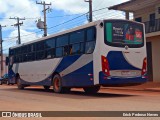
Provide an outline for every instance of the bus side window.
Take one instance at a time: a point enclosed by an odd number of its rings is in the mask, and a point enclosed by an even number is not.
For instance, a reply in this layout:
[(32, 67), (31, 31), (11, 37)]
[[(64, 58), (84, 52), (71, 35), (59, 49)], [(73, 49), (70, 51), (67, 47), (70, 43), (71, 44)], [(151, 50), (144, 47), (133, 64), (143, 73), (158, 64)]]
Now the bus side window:
[(69, 46), (67, 45), (63, 47), (63, 56), (67, 56), (69, 53)]
[(86, 41), (87, 41), (85, 44), (85, 53), (88, 54), (93, 53), (95, 46), (96, 41), (95, 43), (96, 37), (96, 33), (94, 28), (91, 28), (87, 29), (87, 37)]
[(53, 47), (52, 49), (46, 50), (46, 54), (45, 58), (48, 58), (46, 59), (50, 58), (54, 58), (55, 56), (55, 49)]
[(80, 43), (78, 44), (73, 44), (72, 47), (72, 54), (79, 54), (80, 52)]
[(88, 53), (93, 53), (95, 46), (95, 41), (90, 41), (92, 42), (86, 42), (85, 49), (85, 53), (90, 54)]
[(45, 58), (45, 51), (39, 51), (41, 52), (36, 52), (36, 60), (41, 60)]
[(61, 47), (57, 48), (56, 49), (56, 57), (61, 57), (63, 54), (63, 48)]
[(73, 51), (73, 45), (69, 45), (69, 55), (72, 55)]
[(87, 30), (87, 41), (93, 41), (97, 38), (94, 37), (96, 37), (95, 33), (95, 29), (93, 28), (91, 28)]

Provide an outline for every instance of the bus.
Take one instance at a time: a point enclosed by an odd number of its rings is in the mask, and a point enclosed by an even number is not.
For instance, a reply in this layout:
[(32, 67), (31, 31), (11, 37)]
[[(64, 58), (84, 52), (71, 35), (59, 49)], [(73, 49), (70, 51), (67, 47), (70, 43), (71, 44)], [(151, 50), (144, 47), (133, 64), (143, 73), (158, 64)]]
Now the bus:
[(116, 86), (135, 85), (145, 83), (147, 80), (147, 69), (146, 48), (146, 44), (144, 26), (143, 24), (138, 22), (125, 20), (115, 19), (110, 19), (106, 20), (100, 20), (78, 27), (68, 30), (33, 41), (12, 47), (9, 50), (9, 71), (8, 71), (10, 83), (16, 82), (19, 89), (23, 89), (28, 86), (34, 85), (38, 85), (43, 86), (46, 90), (53, 86), (54, 93), (62, 93), (69, 92), (71, 88), (83, 88), (86, 93), (97, 93), (101, 86), (107, 87), (108, 86)]

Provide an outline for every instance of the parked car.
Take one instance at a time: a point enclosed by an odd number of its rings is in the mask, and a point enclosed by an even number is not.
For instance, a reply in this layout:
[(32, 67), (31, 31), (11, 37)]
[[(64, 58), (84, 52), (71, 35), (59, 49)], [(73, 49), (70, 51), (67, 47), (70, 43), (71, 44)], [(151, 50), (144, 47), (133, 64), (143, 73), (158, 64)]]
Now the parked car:
[(5, 84), (9, 84), (8, 79), (8, 74), (3, 74), (5, 75), (1, 78), (0, 79), (0, 85)]

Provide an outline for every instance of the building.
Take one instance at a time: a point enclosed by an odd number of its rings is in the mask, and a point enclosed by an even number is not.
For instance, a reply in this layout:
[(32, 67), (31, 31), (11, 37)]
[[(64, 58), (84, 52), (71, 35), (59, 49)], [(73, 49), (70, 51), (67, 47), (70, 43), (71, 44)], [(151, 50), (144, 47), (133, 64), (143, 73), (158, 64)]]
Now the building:
[[(6, 66), (6, 62), (5, 61), (6, 60), (6, 55), (3, 56), (3, 70), (1, 71), (1, 61), (0, 61), (0, 77), (3, 76), (6, 73), (8, 72), (8, 67)], [(0, 56), (1, 57), (1, 56)], [(0, 60), (1, 60), (1, 59)]]
[(148, 67), (148, 71), (149, 81), (160, 82), (160, 44), (160, 0), (131, 0), (114, 6), (109, 7), (110, 10), (117, 10), (124, 11), (126, 14), (126, 19), (129, 19), (129, 13), (133, 13), (134, 20), (139, 22), (143, 22), (145, 25), (146, 34), (147, 46), (147, 55)]

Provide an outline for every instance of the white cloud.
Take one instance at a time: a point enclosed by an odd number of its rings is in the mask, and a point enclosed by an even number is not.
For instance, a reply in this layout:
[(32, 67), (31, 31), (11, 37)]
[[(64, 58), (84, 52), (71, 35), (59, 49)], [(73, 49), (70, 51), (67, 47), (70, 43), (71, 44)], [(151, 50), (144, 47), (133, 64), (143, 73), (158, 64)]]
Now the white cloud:
[[(36, 6), (35, 1), (29, 0), (11, 0), (13, 1), (9, 0), (0, 0), (1, 9), (0, 11), (0, 15), (4, 17), (4, 18), (17, 17), (24, 18), (24, 17), (28, 18), (39, 17), (41, 16), (41, 11), (37, 5)], [(10, 29), (11, 29), (13, 28), (8, 26), (15, 24), (17, 22), (16, 20), (4, 19), (0, 22), (3, 25), (8, 25), (7, 30)], [(35, 23), (34, 20), (31, 20), (27, 19), (23, 22), (25, 23), (27, 27), (24, 28), (26, 29), (30, 29), (30, 26), (32, 29), (34, 25), (35, 27)]]
[[(28, 32), (25, 30), (21, 29), (21, 43), (23, 43), (27, 42), (32, 41), (41, 37), (43, 36), (40, 34), (37, 35), (36, 33), (32, 32)], [(14, 31), (10, 33), (9, 37), (12, 38), (16, 36), (17, 36), (18, 32), (19, 31), (15, 30)], [(17, 41), (18, 39), (18, 37), (17, 37), (13, 39), (11, 40), (13, 41)]]
[[(55, 0), (57, 1), (53, 0), (46, 0), (46, 2), (50, 3), (51, 1), (53, 9), (56, 9), (65, 11), (66, 13), (75, 14), (81, 13), (85, 13), (89, 11), (89, 4), (88, 2), (84, 2), (84, 0)], [(119, 1), (111, 0), (92, 0), (93, 2), (93, 9), (97, 9), (105, 7), (107, 7), (117, 4), (127, 1), (129, 0), (117, 0)]]
[[(0, 0), (1, 9), (0, 11), (0, 15), (6, 18), (15, 17), (22, 17), (31, 18), (40, 17), (42, 13), (42, 6), (36, 4), (36, 0)], [(48, 3), (52, 2), (52, 8), (55, 9), (64, 11), (67, 14), (75, 14), (84, 13), (88, 12), (88, 2), (84, 2), (84, 0), (45, 0), (47, 4)], [(110, 6), (127, 1), (128, 0), (117, 0), (119, 1), (111, 0), (93, 0), (93, 10), (102, 8)], [(109, 13), (112, 18), (111, 14), (112, 15), (118, 15), (122, 16), (122, 14), (121, 13), (111, 12), (113, 13), (106, 11), (108, 10), (101, 10), (103, 11), (95, 12), (94, 13), (95, 18), (99, 19), (100, 17), (105, 18)], [(24, 26), (21, 27), (26, 30), (31, 30), (36, 29), (36, 25), (33, 19), (28, 20), (27, 18), (24, 22)], [(14, 24), (17, 22), (14, 20), (9, 20), (3, 19), (5, 20), (1, 20), (0, 23), (3, 25), (7, 25), (9, 26)], [(8, 27), (4, 29), (12, 29), (13, 31), (13, 27)]]

